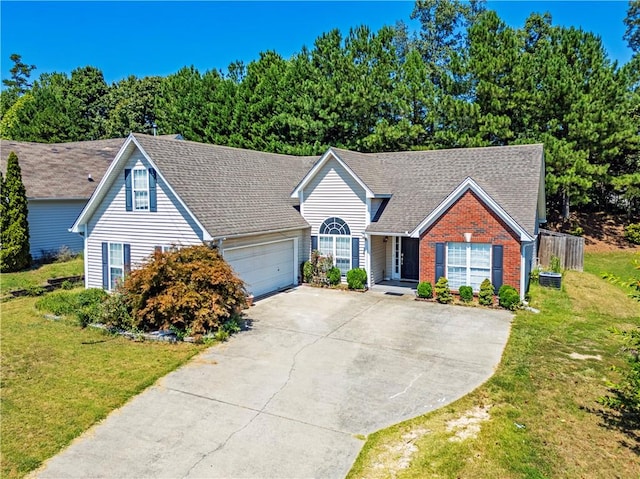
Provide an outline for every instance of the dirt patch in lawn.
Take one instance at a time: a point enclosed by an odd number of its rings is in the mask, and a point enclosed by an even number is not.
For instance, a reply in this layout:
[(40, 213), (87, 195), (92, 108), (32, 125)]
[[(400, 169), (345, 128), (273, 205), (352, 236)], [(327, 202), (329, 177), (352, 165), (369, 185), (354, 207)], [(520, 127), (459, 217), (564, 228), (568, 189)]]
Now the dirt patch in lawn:
[(489, 411), (491, 406), (477, 406), (458, 418), (447, 422), (447, 431), (455, 433), (450, 439), (450, 441), (458, 442), (467, 439), (476, 437), (480, 431), (481, 427), (481, 423), (486, 421), (490, 418)]

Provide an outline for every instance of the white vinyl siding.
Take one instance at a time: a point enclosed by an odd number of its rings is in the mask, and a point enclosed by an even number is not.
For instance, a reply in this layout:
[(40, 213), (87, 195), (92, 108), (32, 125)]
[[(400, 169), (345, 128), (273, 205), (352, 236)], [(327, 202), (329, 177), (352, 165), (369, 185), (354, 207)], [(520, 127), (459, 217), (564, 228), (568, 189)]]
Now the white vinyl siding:
[(384, 237), (375, 235), (371, 237), (371, 268), (372, 270), (370, 276), (374, 284), (383, 281), (385, 276), (390, 276), (390, 272), (386, 269), (387, 265), (386, 256), (387, 244), (392, 242), (390, 237), (387, 242), (384, 242)]
[(364, 252), (365, 244), (363, 233), (368, 223), (368, 215), (365, 189), (333, 158), (323, 165), (303, 191), (303, 202), (301, 210), (305, 219), (311, 226), (311, 235), (318, 235), (320, 226), (328, 217), (339, 217), (348, 224), (352, 236), (360, 239), (359, 263), (361, 268), (365, 266)]
[(478, 291), (483, 280), (491, 277), (491, 245), (480, 243), (447, 243), (447, 261), (446, 272), (450, 289), (457, 290), (461, 286), (466, 285), (471, 286), (474, 291)]
[[(125, 190), (124, 173), (122, 169), (116, 180), (109, 190), (88, 224), (89, 234), (85, 256), (87, 274), (86, 283), (87, 287), (102, 287), (102, 279), (101, 246), (102, 242), (119, 242), (131, 244), (131, 265), (133, 269), (151, 255), (157, 245), (172, 245), (183, 246), (201, 244), (203, 239), (203, 231), (199, 228), (159, 176), (157, 183), (157, 196), (158, 212), (140, 211), (133, 215), (125, 209)], [(138, 150), (135, 149), (124, 168), (148, 168), (152, 167)]]
[(67, 231), (76, 220), (88, 200), (28, 200), (28, 218), (30, 238), (30, 249), (32, 257), (36, 259), (42, 256), (43, 252), (58, 252), (62, 246), (66, 246), (76, 253), (83, 251), (83, 238), (78, 234)]

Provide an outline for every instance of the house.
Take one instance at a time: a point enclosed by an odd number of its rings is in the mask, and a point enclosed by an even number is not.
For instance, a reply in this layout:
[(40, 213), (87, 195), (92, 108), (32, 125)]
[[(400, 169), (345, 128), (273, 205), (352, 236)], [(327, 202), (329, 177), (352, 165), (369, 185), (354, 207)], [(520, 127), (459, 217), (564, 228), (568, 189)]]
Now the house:
[(73, 223), (84, 207), (125, 139), (117, 139), (51, 144), (0, 140), (0, 167), (3, 173), (6, 171), (7, 158), (12, 150), (18, 156), (28, 201), (28, 219), (30, 235), (30, 247), (32, 258), (37, 259), (47, 254), (58, 252), (65, 245), (74, 252), (80, 252), (83, 248), (82, 238), (68, 231), (69, 225)]
[[(32, 258), (36, 259), (48, 254), (57, 253), (64, 245), (74, 252), (83, 251), (83, 241), (81, 237), (68, 231), (69, 225), (73, 224), (99, 183), (125, 138), (112, 139), (49, 144), (41, 143), (0, 140), (0, 170), (5, 173), (7, 159), (11, 151), (15, 152), (19, 160), (28, 201), (28, 219), (30, 234), (30, 247)], [(166, 135), (167, 138), (176, 138), (176, 135)]]
[(387, 279), (433, 282), (446, 275), (453, 290), (466, 283), (477, 290), (482, 279), (490, 278), (496, 287), (510, 283), (524, 296), (535, 251), (539, 224), (545, 221), (544, 160), (542, 145), (366, 154), (332, 148), (319, 158), (266, 153), (135, 134), (125, 141), (95, 192), (71, 229), (84, 237), (86, 286), (112, 289), (128, 269), (144, 261), (155, 249), (204, 243), (217, 246), (256, 297), (299, 282), (300, 267), (314, 248), (331, 255), (343, 274), (355, 266), (367, 269), (369, 286)]

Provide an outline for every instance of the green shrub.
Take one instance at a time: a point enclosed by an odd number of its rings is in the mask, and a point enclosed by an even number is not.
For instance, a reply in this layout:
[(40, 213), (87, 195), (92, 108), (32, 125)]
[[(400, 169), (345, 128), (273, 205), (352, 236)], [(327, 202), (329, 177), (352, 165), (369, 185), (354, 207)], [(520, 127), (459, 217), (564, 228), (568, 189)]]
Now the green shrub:
[(303, 265), (303, 281), (306, 283), (310, 283), (313, 281), (314, 273), (314, 269), (313, 265), (310, 261), (306, 261)]
[(60, 284), (60, 288), (64, 290), (69, 290), (73, 289), (74, 285), (73, 282), (69, 281), (70, 280), (65, 280)]
[(539, 278), (541, 270), (542, 269), (538, 266), (537, 266), (531, 270), (530, 277), (531, 283), (536, 284), (540, 283), (539, 282)]
[(79, 291), (61, 291), (53, 292), (45, 296), (36, 302), (36, 309), (45, 310), (59, 316), (74, 316), (82, 327), (90, 323), (101, 321), (101, 304), (110, 296), (103, 289), (92, 288)]
[(448, 280), (444, 277), (440, 277), (437, 282), (435, 286), (435, 295), (436, 299), (439, 303), (446, 304), (453, 302), (453, 296), (451, 292), (448, 284)]
[(464, 303), (469, 303), (473, 301), (473, 290), (471, 286), (465, 286), (467, 285), (459, 287), (459, 292), (460, 298)]
[(360, 290), (364, 289), (367, 281), (367, 274), (365, 270), (361, 268), (353, 268), (347, 272), (346, 278), (349, 289), (353, 289)]
[(429, 282), (420, 282), (417, 287), (417, 293), (418, 297), (423, 298), (432, 298), (433, 296), (433, 288), (431, 283)]
[(550, 261), (550, 268), (551, 272), (557, 273), (561, 273), (561, 262), (559, 257), (554, 255), (552, 255)]
[(328, 270), (327, 275), (327, 279), (329, 283), (329, 284), (334, 286), (340, 283), (341, 279), (341, 272), (339, 268), (335, 267), (332, 267)]
[(489, 279), (485, 279), (481, 284), (479, 292), (478, 297), (479, 304), (486, 306), (491, 306), (494, 304), (494, 300), (495, 288), (491, 283)]
[(39, 299), (35, 304), (36, 309), (43, 310), (59, 316), (73, 314), (78, 308), (77, 293), (65, 291), (55, 291)]
[(624, 237), (631, 243), (640, 245), (640, 223), (632, 223), (625, 227), (624, 232)]
[(203, 245), (180, 248), (176, 251), (153, 255), (141, 267), (134, 270), (126, 277), (121, 289), (126, 309), (131, 315), (133, 327), (143, 331), (168, 329), (171, 325), (183, 331), (190, 330), (194, 336), (216, 331), (228, 320), (239, 313), (246, 304), (246, 293), (243, 282), (236, 276), (231, 267), (221, 256), (217, 250)]
[(515, 288), (507, 284), (501, 286), (498, 293), (499, 303), (500, 306), (506, 309), (514, 310), (521, 306), (521, 302), (519, 294)]

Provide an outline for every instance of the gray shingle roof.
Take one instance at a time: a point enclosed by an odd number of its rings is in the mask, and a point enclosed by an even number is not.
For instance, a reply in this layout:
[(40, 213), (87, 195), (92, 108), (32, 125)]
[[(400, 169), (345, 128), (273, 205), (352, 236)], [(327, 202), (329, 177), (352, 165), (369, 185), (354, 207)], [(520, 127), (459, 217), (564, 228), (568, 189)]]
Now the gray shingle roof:
[[(96, 188), (110, 164), (124, 142), (123, 138), (115, 139), (49, 144), (0, 140), (0, 167), (5, 174), (7, 158), (12, 150), (18, 157), (28, 198), (33, 199), (53, 198), (58, 199), (88, 199)], [(90, 174), (94, 181), (87, 181)]]
[(180, 197), (211, 235), (215, 237), (247, 234), (292, 228), (304, 228), (309, 226), (296, 209), (297, 201), (290, 198), (291, 191), (310, 169), (318, 157), (301, 157), (253, 151), (187, 141), (178, 141), (145, 135), (135, 134), (135, 138), (158, 167), (161, 173)]
[(403, 152), (364, 154), (334, 149), (343, 161), (377, 194), (393, 193), (390, 200), (379, 220), (368, 227), (369, 232), (402, 233), (413, 230), (424, 219), (459, 185), (469, 176), (494, 199), (514, 220), (530, 234), (534, 235), (535, 227), (537, 202), (542, 164), (543, 147), (539, 144), (531, 145)]

